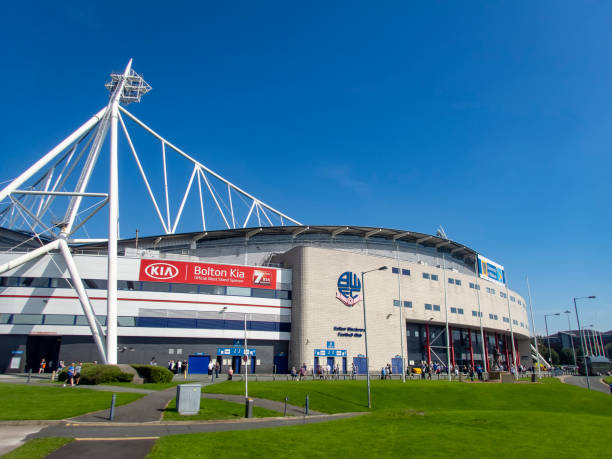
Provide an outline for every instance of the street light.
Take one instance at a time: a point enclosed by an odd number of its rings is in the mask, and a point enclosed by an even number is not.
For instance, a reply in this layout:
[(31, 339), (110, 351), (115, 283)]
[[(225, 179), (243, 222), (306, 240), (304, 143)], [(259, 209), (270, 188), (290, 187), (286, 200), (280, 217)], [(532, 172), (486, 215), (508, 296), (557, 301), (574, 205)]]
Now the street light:
[(559, 313), (556, 313), (552, 314), (545, 314), (545, 320), (546, 330), (548, 345), (549, 355), (549, 359), (551, 367), (552, 369), (552, 358), (551, 351), (550, 338), (547, 323), (547, 317), (552, 316), (558, 316), (561, 314)]
[(364, 331), (365, 339), (366, 368), (367, 388), (368, 408), (372, 408), (371, 400), (370, 381), (369, 364), (368, 343), (367, 338), (368, 334), (367, 330), (366, 307), (366, 302), (365, 287), (364, 278), (365, 274), (376, 271), (388, 270), (388, 266), (382, 266), (372, 270), (361, 272), (361, 280), (363, 292), (363, 303), (364, 325), (365, 333)]
[(586, 360), (584, 339), (582, 331), (580, 324), (578, 312), (577, 307), (577, 299), (594, 299), (597, 297), (593, 295), (594, 296), (574, 297), (573, 299), (575, 310), (577, 321), (578, 328), (581, 341), (581, 345), (583, 350), (583, 357), (585, 369), (585, 376), (588, 390), (590, 391), (590, 384), (588, 370), (588, 366)]
[(577, 368), (577, 364), (575, 348), (573, 340), (573, 334), (571, 334), (571, 326), (570, 317), (571, 311), (567, 310), (563, 312), (565, 313), (563, 314), (567, 314), (568, 322), (568, 332), (572, 346), (573, 358), (574, 362), (574, 366)]

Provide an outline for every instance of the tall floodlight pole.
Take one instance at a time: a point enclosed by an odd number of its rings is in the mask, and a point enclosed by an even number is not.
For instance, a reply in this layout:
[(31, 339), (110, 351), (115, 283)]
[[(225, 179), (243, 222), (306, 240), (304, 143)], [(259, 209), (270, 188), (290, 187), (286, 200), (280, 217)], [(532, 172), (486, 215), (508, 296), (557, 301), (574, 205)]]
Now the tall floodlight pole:
[(363, 272), (361, 272), (361, 280), (363, 295), (363, 303), (364, 325), (365, 332), (364, 333), (365, 344), (366, 362), (366, 369), (367, 389), (368, 409), (372, 407), (371, 399), (370, 380), (369, 362), (368, 343), (367, 339), (368, 335), (367, 323), (366, 306), (366, 302), (365, 287), (364, 278), (365, 274), (376, 271), (389, 269), (386, 266), (381, 266), (379, 268)]
[(401, 277), (400, 279), (401, 272), (399, 256), (399, 242), (396, 242), (396, 250), (397, 266), (398, 274), (397, 272), (398, 290), (400, 312), (399, 316), (400, 320), (400, 333), (401, 355), (401, 362), (402, 382), (405, 383), (405, 375), (406, 371), (405, 368), (404, 341), (406, 338), (404, 331), (405, 322), (403, 316), (403, 304), (401, 290)]
[(248, 353), (247, 330), (247, 315), (248, 314), (244, 313), (244, 354), (245, 358), (243, 359), (245, 363), (245, 400), (248, 400), (248, 360), (249, 358)]
[(552, 358), (550, 341), (550, 337), (547, 324), (547, 317), (552, 316), (558, 316), (561, 314), (559, 313), (555, 313), (553, 314), (546, 314), (544, 315), (545, 319), (545, 323), (547, 338), (549, 354), (549, 361), (552, 368)]
[[(446, 343), (447, 365), (447, 371), (448, 379), (450, 382), (452, 378), (450, 364), (450, 341), (449, 334), (448, 311), (447, 299), (446, 274), (446, 269), (445, 258), (444, 253), (442, 253), (443, 263), (443, 280), (444, 294), (445, 316), (445, 327)], [(484, 353), (483, 358), (484, 360)], [(485, 369), (486, 371), (486, 364)]]
[(107, 302), (107, 357), (109, 364), (117, 364), (117, 248), (119, 219), (118, 208), (118, 118), (119, 104), (126, 82), (131, 70), (131, 58), (125, 69), (121, 79), (117, 84), (112, 95), (110, 122), (110, 150), (109, 193), (108, 199), (109, 211), (108, 236), (108, 269)]
[(528, 291), (530, 309), (531, 321), (531, 327), (533, 335), (534, 345), (535, 350), (536, 354), (537, 365), (538, 377), (541, 378), (541, 374), (540, 355), (537, 343), (537, 339), (535, 327), (535, 323), (533, 313), (533, 309), (531, 292), (528, 277), (526, 277), (526, 280)]
[(567, 310), (563, 313), (567, 314), (568, 322), (568, 332), (572, 346), (573, 358), (574, 362), (574, 366), (577, 367), (577, 363), (576, 356), (575, 348), (573, 340), (573, 335), (571, 332), (571, 324), (570, 317), (571, 311)]
[(593, 296), (586, 296), (584, 297), (574, 297), (573, 299), (575, 310), (577, 321), (578, 329), (581, 341), (581, 345), (583, 350), (583, 358), (585, 369), (585, 376), (588, 390), (590, 391), (589, 370), (588, 371), (587, 357), (585, 353), (586, 351), (586, 344), (584, 343), (584, 339), (582, 331), (580, 324), (578, 311), (577, 308), (577, 299), (593, 299), (597, 297)]
[[(487, 364), (489, 363), (484, 361), (486, 353), (485, 348), (484, 331), (482, 323), (482, 317), (480, 299), (479, 293), (480, 291), (480, 287), (478, 279), (478, 256), (476, 256), (475, 261), (474, 270), (475, 268), (475, 288), (477, 300), (479, 321), (479, 325), (481, 336), (481, 342), (482, 344), (481, 349), (483, 362), (485, 365), (485, 370), (487, 370)], [(471, 334), (471, 330), (468, 329), (468, 333)]]

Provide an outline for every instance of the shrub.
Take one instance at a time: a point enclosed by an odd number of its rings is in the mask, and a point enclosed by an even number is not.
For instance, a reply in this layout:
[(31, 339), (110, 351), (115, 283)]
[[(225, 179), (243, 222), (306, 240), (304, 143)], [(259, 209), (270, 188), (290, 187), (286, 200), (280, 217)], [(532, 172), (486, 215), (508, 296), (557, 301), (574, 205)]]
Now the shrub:
[(169, 370), (163, 367), (158, 366), (154, 365), (130, 365), (135, 369), (139, 375), (143, 379), (145, 383), (165, 383), (173, 381), (174, 374)]
[[(121, 371), (119, 367), (112, 365), (100, 365), (88, 363), (82, 364), (80, 384), (95, 385), (104, 383), (123, 382), (131, 382), (134, 375)], [(58, 376), (58, 381), (66, 381), (67, 377), (67, 366)]]

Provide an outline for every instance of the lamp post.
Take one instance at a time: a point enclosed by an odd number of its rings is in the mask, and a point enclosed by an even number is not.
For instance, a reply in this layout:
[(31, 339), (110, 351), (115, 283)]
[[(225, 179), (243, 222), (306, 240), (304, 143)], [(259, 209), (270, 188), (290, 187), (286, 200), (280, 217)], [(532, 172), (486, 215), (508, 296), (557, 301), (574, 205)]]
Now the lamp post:
[(571, 326), (570, 317), (571, 311), (567, 310), (563, 313), (567, 314), (568, 322), (568, 332), (572, 346), (573, 358), (574, 362), (574, 366), (577, 367), (577, 363), (576, 356), (575, 348), (573, 340), (573, 334), (571, 334)]
[(552, 369), (552, 356), (551, 351), (550, 338), (547, 323), (547, 317), (552, 316), (558, 316), (561, 314), (559, 313), (556, 313), (552, 314), (545, 314), (545, 320), (546, 330), (548, 345), (549, 355), (549, 359), (551, 367)]
[(585, 352), (586, 347), (584, 343), (584, 339), (582, 331), (580, 324), (578, 311), (577, 308), (577, 299), (595, 299), (597, 296), (586, 296), (584, 297), (574, 297), (573, 299), (575, 310), (577, 321), (578, 329), (581, 341), (581, 345), (583, 350), (583, 357), (585, 369), (585, 376), (588, 390), (590, 391), (590, 386), (588, 366), (587, 364)]
[(389, 269), (386, 266), (382, 266), (372, 270), (361, 272), (361, 280), (363, 292), (363, 303), (364, 325), (365, 333), (364, 331), (365, 341), (366, 367), (367, 389), (368, 407), (370, 410), (372, 406), (371, 401), (370, 378), (369, 366), (369, 362), (368, 343), (367, 339), (368, 335), (367, 327), (366, 310), (366, 302), (365, 287), (364, 278), (365, 274), (376, 271)]

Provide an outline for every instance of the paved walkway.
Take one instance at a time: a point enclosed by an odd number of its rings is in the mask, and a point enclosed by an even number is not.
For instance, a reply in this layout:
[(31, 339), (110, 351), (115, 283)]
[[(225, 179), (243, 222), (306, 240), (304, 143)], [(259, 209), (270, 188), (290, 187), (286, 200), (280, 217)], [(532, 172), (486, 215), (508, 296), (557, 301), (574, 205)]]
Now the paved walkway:
[[(254, 405), (260, 407), (279, 412), (284, 413), (285, 404), (282, 402), (274, 401), (266, 399), (254, 398), (250, 397), (253, 399)], [(215, 399), (244, 404), (246, 398), (242, 395), (215, 394), (203, 393), (201, 398)], [(287, 415), (300, 416), (304, 415), (304, 408), (298, 406), (287, 404)], [(310, 415), (323, 415), (324, 413), (312, 410), (308, 410)]]
[[(602, 376), (589, 376), (589, 382), (592, 390), (594, 390), (609, 394), (610, 392), (609, 386), (601, 381)], [(560, 378), (562, 382), (580, 387), (587, 388), (586, 377), (584, 376), (563, 376)]]
[[(131, 403), (116, 407), (113, 422), (154, 422), (162, 420), (163, 412), (169, 402), (176, 395), (176, 388), (174, 387), (165, 390), (153, 392)], [(110, 408), (108, 409), (99, 411), (72, 418), (68, 421), (79, 422), (93, 422), (108, 421), (110, 414)]]

